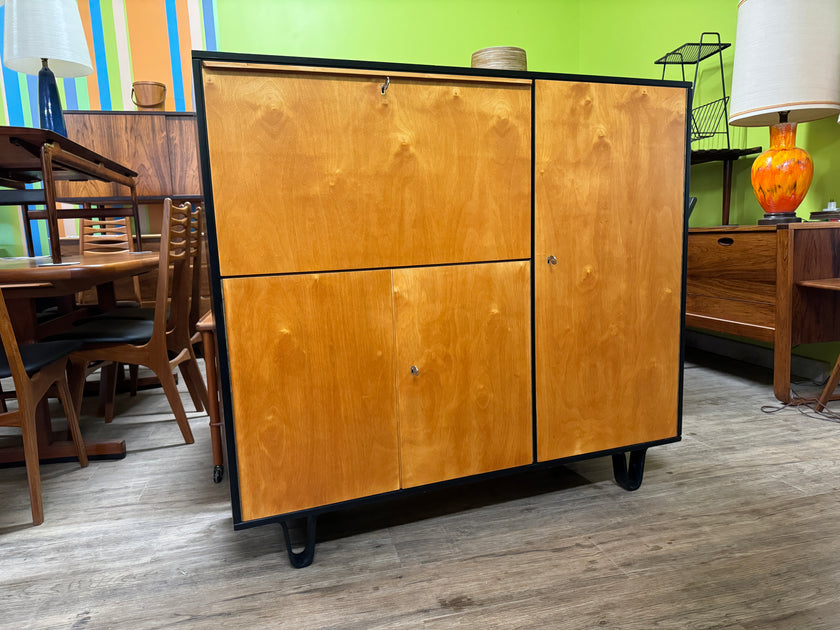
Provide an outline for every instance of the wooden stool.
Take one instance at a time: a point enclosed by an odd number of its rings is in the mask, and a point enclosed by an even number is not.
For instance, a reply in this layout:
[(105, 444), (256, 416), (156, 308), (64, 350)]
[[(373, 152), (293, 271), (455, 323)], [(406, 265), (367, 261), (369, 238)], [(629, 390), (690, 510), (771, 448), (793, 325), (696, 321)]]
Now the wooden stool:
[(215, 338), (215, 323), (212, 311), (208, 311), (197, 322), (195, 328), (201, 335), (205, 364), (208, 399), (207, 412), (208, 410), (214, 468), (213, 473), (213, 479), (215, 483), (219, 483), (223, 480), (224, 469), (223, 450), (221, 432), (221, 423), (219, 409), (219, 396), (217, 380), (217, 368)]

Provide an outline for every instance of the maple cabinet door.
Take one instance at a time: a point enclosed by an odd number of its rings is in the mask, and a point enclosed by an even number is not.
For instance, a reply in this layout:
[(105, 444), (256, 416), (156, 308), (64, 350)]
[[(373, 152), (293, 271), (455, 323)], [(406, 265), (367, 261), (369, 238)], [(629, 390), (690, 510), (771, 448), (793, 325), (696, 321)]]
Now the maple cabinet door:
[(393, 270), (393, 276), (402, 481), (405, 488), (528, 464), (533, 462), (530, 331), (530, 265), (526, 262), (497, 263)]
[(228, 279), (222, 281), (224, 300), (238, 480), (242, 521), (257, 519), (399, 489), (398, 445), (394, 378), (393, 325), (390, 270), (341, 273)]
[(215, 221), (222, 275), (269, 274), (344, 269), (380, 268), (529, 258), (530, 254), (531, 164), (531, 81), (482, 81), (435, 77), (391, 76), (375, 71), (350, 74), (213, 67), (203, 73)]
[(535, 87), (535, 351), (538, 460), (542, 461), (633, 445), (677, 436), (680, 395), (681, 290), (685, 228), (684, 221), (686, 90), (679, 88), (590, 83), (537, 81)]

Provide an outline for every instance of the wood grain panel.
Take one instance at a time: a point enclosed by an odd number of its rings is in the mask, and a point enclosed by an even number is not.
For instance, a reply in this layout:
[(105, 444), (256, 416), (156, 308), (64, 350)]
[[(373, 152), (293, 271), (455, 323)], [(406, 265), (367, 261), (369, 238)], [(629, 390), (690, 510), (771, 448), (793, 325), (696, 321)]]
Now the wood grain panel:
[(194, 116), (166, 116), (170, 172), (171, 194), (203, 196), (198, 157), (197, 130), (196, 120)]
[[(397, 354), (397, 375), (400, 427), (402, 486), (409, 487), (527, 464), (532, 462), (532, 430), (530, 336), (530, 264), (525, 262), (395, 270), (393, 274)], [(411, 366), (417, 366), (419, 374), (412, 374)]]
[(687, 292), (713, 297), (772, 303), (776, 302), (776, 281), (777, 253), (775, 232), (750, 232), (740, 233), (735, 231), (710, 234), (690, 234), (688, 238), (687, 279)]
[(398, 445), (393, 360), (393, 325), (390, 272), (384, 270), (336, 274), (230, 279), (223, 282), (242, 518), (246, 521), (394, 490), (399, 487)]
[(772, 341), (775, 324), (775, 304), (716, 298), (688, 293), (686, 300), (686, 325), (768, 341)]
[(338, 76), (214, 69), (205, 74), (205, 104), (221, 274), (226, 275), (382, 267), (524, 258), (530, 256), (530, 87), (524, 84), (489, 85), (470, 81), (393, 78), (383, 96), (384, 76)]
[[(164, 116), (152, 114), (147, 115), (137, 114), (126, 115), (122, 113), (106, 114), (101, 113), (67, 112), (65, 119), (69, 138), (137, 172), (137, 195), (159, 197), (172, 194), (166, 120)], [(58, 197), (91, 198), (129, 196), (127, 187), (99, 182), (61, 182), (56, 188)]]
[(840, 277), (840, 230), (832, 226), (821, 229), (809, 228), (797, 228), (789, 229), (791, 270), (790, 282), (791, 288), (790, 312), (793, 344), (840, 340), (840, 294), (832, 291), (816, 291), (797, 286), (797, 282), (814, 279)]
[[(536, 82), (536, 121), (535, 316), (538, 459), (546, 460), (677, 436), (681, 322), (680, 308), (683, 231), (686, 90), (674, 88), (542, 81)], [(556, 256), (557, 264), (546, 264), (548, 256)]]

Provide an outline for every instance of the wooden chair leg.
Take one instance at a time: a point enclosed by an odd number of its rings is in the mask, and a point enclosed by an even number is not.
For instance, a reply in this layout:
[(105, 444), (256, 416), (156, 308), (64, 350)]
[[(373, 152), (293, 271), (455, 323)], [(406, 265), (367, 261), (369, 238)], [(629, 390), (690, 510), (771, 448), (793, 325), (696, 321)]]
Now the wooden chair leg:
[(216, 483), (221, 482), (224, 474), (224, 461), (221, 431), (220, 408), (219, 404), (214, 334), (211, 330), (202, 333), (203, 350), (207, 380), (208, 406), (208, 411), (214, 471), (213, 478)]
[(838, 357), (827, 383), (822, 392), (818, 400), (816, 408), (817, 411), (822, 411), (831, 397), (840, 381), (840, 357)]
[(78, 416), (66, 376), (57, 383), (57, 390), (59, 398), (65, 411), (68, 427), (70, 430), (76, 449), (78, 458), (82, 467), (88, 466), (88, 459), (78, 420)]
[(160, 382), (185, 441), (185, 443), (190, 444), (194, 443), (194, 439), (177, 387), (173, 374), (169, 371), (168, 367), (161, 370), (155, 370), (153, 366), (150, 366), (156, 374)]
[(179, 364), (179, 369), (189, 392), (196, 411), (200, 412), (208, 407), (208, 396), (207, 389), (195, 358)]
[(88, 361), (71, 358), (68, 369), (68, 381), (72, 404), (74, 405), (75, 417), (78, 418), (81, 413), (81, 407), (84, 394), (84, 390)]
[(114, 415), (114, 401), (116, 393), (117, 369), (121, 366), (115, 362), (105, 362), (100, 369), (100, 379), (99, 400), (98, 415), (103, 416), (106, 423), (112, 422)]
[(28, 480), (32, 515), (34, 525), (39, 525), (43, 523), (44, 519), (38, 449), (34, 415), (24, 419), (21, 425), (25, 462)]
[(139, 366), (135, 364), (129, 364), (129, 395), (134, 398), (137, 394), (138, 388)]

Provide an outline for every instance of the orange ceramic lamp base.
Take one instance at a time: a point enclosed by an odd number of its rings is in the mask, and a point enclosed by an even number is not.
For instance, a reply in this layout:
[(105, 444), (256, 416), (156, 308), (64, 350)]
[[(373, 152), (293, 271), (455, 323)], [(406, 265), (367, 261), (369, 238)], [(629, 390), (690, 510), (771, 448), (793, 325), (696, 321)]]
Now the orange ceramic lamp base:
[(813, 162), (806, 151), (795, 146), (796, 130), (796, 123), (783, 122), (770, 126), (770, 148), (756, 159), (751, 170), (751, 181), (757, 199), (765, 212), (764, 218), (759, 220), (759, 224), (770, 224), (801, 221), (794, 213), (804, 198), (810, 186), (813, 175)]

